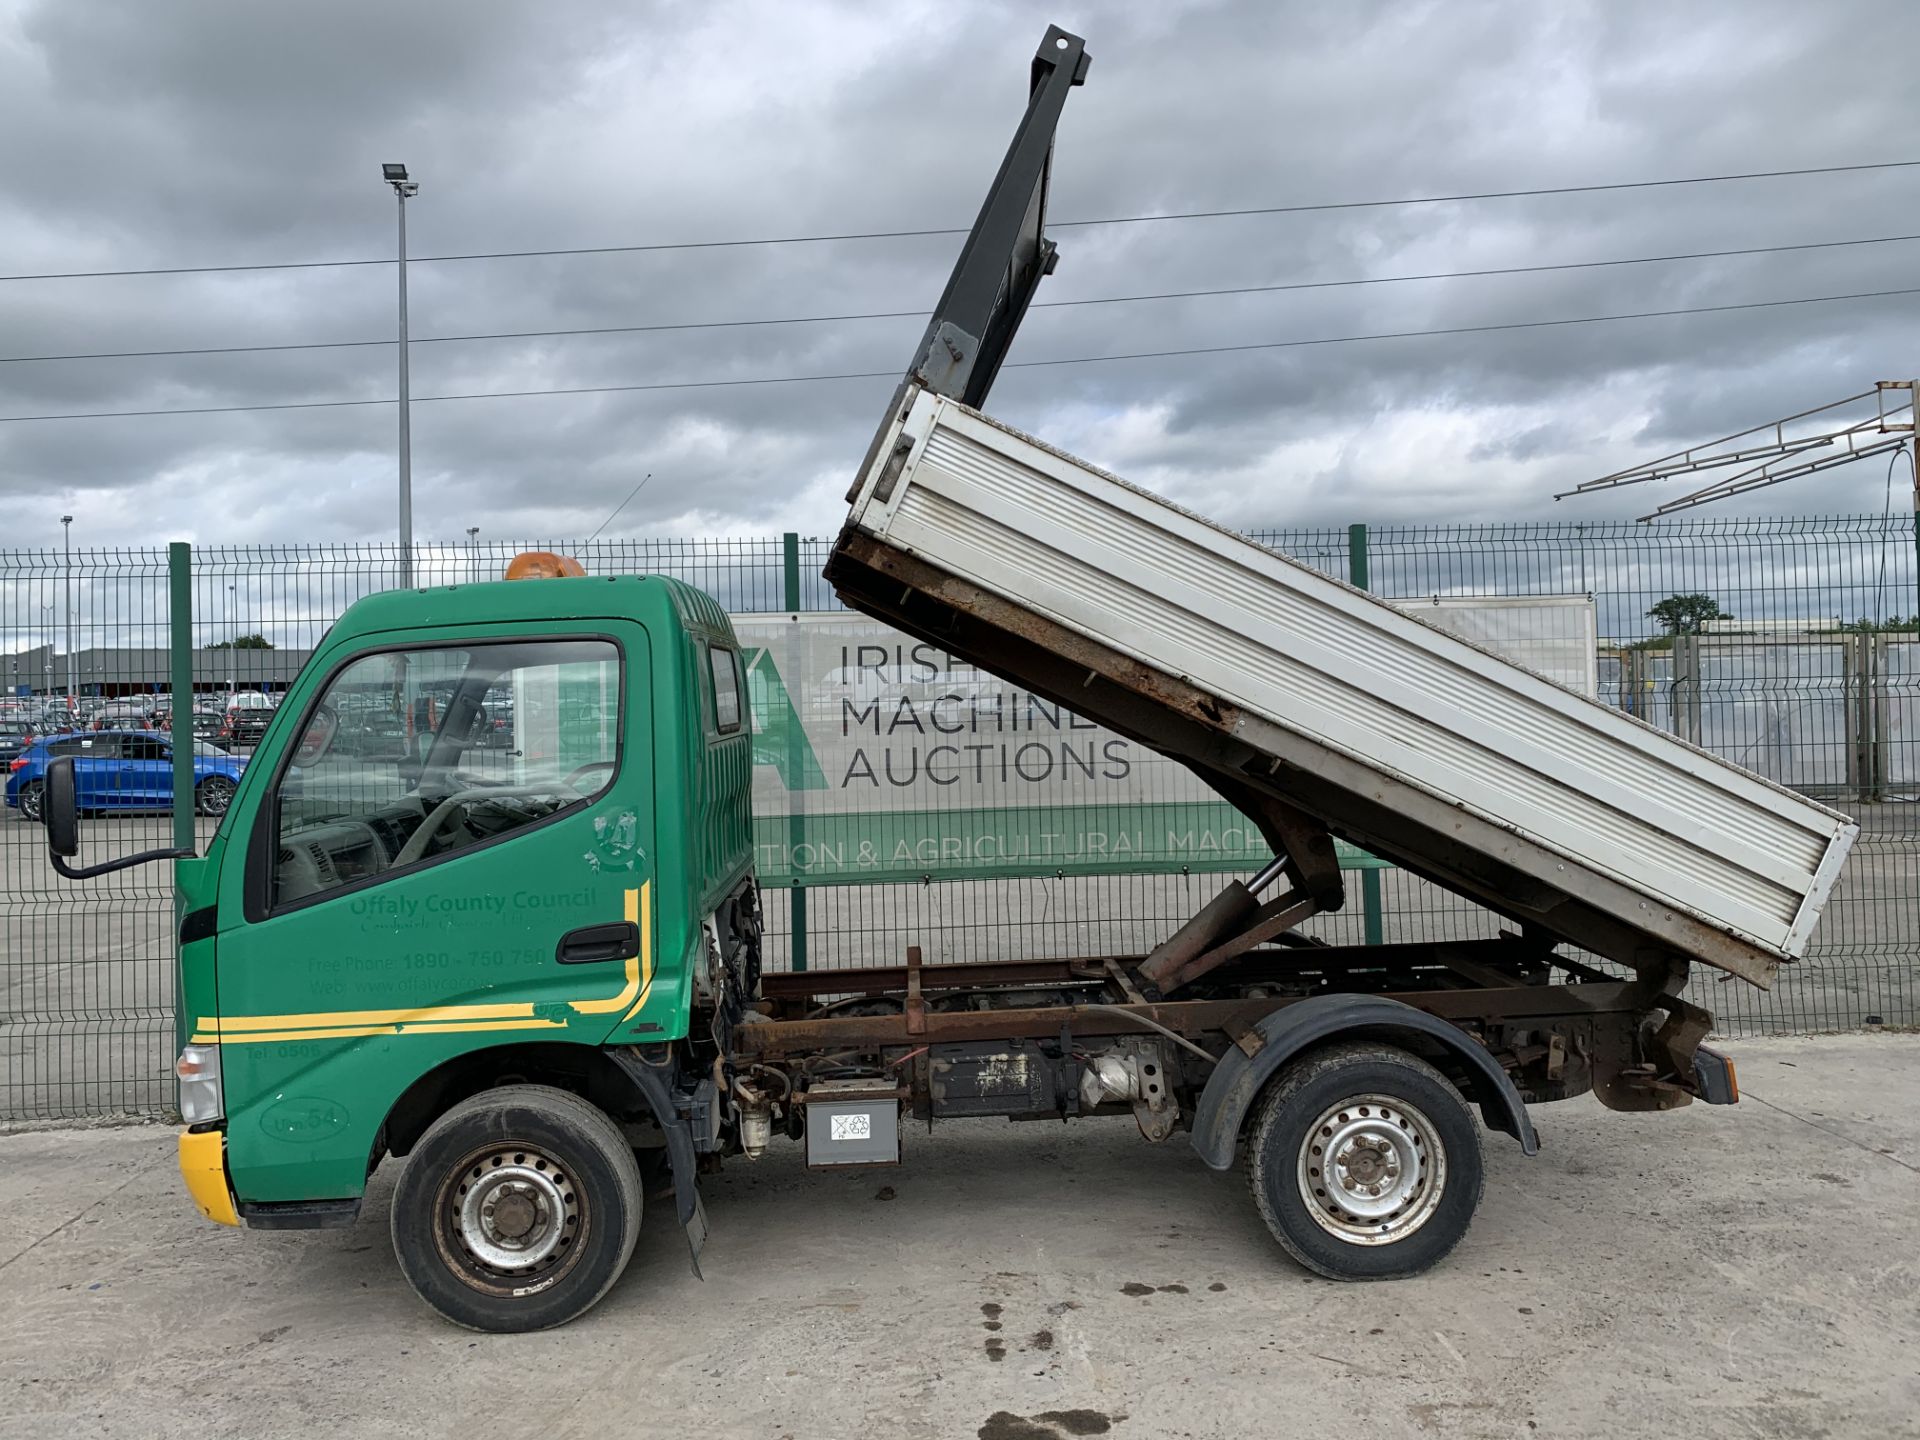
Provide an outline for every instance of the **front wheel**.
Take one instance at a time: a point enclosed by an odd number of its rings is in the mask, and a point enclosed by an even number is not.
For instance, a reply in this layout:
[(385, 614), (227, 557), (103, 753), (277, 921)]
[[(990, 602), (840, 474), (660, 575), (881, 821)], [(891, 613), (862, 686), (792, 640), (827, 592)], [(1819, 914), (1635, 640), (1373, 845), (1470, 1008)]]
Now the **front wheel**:
[(27, 782), (21, 786), (17, 798), (19, 808), (23, 817), (31, 822), (42, 822), (44, 818), (44, 787), (43, 782), (36, 780)]
[(226, 777), (215, 775), (202, 780), (196, 790), (196, 809), (204, 816), (217, 818), (224, 815), (229, 807), (236, 791), (236, 784)]
[(473, 1330), (520, 1333), (559, 1326), (587, 1311), (607, 1293), (628, 1264), (641, 1226), (642, 1190), (638, 1166), (624, 1135), (604, 1112), (569, 1092), (545, 1086), (514, 1085), (481, 1092), (442, 1114), (413, 1149), (394, 1193), (390, 1228), (400, 1268), (419, 1296), (447, 1319)]
[(1327, 1278), (1347, 1280), (1397, 1279), (1424, 1272), (1446, 1256), (1466, 1233), (1483, 1189), (1483, 1161), (1478, 1127), (1454, 1086), (1428, 1062), (1395, 1047), (1358, 1043), (1329, 1047), (1298, 1060), (1272, 1082), (1259, 1105), (1248, 1149), (1248, 1174), (1254, 1200), (1276, 1241), (1303, 1266)]

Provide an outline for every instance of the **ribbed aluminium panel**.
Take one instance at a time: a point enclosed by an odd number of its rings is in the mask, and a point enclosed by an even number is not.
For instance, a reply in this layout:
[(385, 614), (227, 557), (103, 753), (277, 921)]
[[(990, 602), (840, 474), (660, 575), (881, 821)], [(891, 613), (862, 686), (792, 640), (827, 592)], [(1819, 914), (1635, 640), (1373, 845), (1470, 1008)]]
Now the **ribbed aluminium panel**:
[(955, 404), (919, 393), (900, 427), (912, 450), (869, 474), (854, 511), (858, 528), (1127, 655), (1496, 824), (1548, 850), (1782, 955), (1799, 954), (1855, 830), (1843, 816), (1463, 641)]

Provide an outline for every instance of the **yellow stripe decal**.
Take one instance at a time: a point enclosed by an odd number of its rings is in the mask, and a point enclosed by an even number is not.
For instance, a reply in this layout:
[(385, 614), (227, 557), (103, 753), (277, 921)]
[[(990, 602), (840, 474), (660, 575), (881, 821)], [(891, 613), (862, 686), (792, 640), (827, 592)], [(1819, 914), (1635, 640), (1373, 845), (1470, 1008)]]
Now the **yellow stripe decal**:
[(534, 1008), (531, 1002), (458, 1006), (433, 1006), (386, 1010), (348, 1011), (256, 1016), (227, 1016), (203, 1021), (201, 1026), (234, 1037), (233, 1032), (271, 1029), (336, 1027), (346, 1025), (384, 1026), (443, 1020), (523, 1019), (534, 1017)]
[(196, 1033), (192, 1038), (193, 1043), (249, 1044), (254, 1043), (370, 1037), (374, 1036), (505, 1031), (539, 1029), (565, 1029), (564, 1021), (546, 1019), (521, 1019), (466, 1023), (426, 1023), (339, 1027), (297, 1030), (248, 1032), (241, 1034)]
[[(486, 1004), (246, 1016), (204, 1017), (195, 1026), (191, 1043), (254, 1043), (296, 1040), (354, 1038), (385, 1035), (565, 1028), (565, 1021), (536, 1017), (533, 1001)], [(579, 1014), (636, 1013), (646, 1001), (653, 974), (651, 938), (651, 881), (624, 892), (624, 916), (640, 930), (639, 955), (627, 959), (623, 989), (609, 998), (567, 1002)]]
[(640, 888), (625, 890), (625, 920), (640, 927), (639, 954), (628, 959), (626, 966), (626, 985), (614, 996), (600, 1000), (577, 1000), (570, 1003), (572, 1009), (581, 1014), (606, 1014), (624, 1011), (642, 991), (641, 969), (651, 970), (650, 941), (650, 882), (645, 882)]
[[(642, 981), (639, 994), (632, 1007), (623, 1018), (623, 1023), (633, 1018), (645, 1005), (649, 996), (654, 971), (651, 947), (650, 881), (639, 893), (640, 909), (638, 921), (641, 933)], [(633, 892), (629, 891), (629, 904), (631, 909)], [(628, 919), (635, 918), (630, 912)]]

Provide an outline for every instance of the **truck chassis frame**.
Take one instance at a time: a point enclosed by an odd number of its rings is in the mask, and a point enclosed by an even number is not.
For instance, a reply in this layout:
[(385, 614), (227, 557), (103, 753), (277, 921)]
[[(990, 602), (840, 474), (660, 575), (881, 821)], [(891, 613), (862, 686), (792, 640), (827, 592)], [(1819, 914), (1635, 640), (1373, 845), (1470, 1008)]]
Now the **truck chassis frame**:
[(1139, 957), (1092, 956), (1073, 959), (925, 964), (915, 946), (900, 965), (762, 975), (763, 1020), (733, 1028), (729, 1048), (736, 1065), (805, 1066), (825, 1055), (865, 1055), (898, 1072), (913, 1113), (931, 1119), (940, 1111), (930, 1086), (934, 1047), (1006, 1041), (1058, 1041), (1070, 1057), (1076, 1041), (1173, 1036), (1220, 1058), (1231, 1045), (1254, 1054), (1260, 1022), (1291, 1006), (1319, 997), (1364, 996), (1397, 1003), (1449, 1023), (1491, 1055), (1530, 1103), (1569, 1098), (1592, 1088), (1611, 1109), (1668, 1109), (1687, 1103), (1695, 1089), (1694, 1061), (1710, 1017), (1676, 996), (1685, 979), (1684, 966), (1623, 980), (1514, 937), (1357, 947), (1299, 943), (1259, 948), (1211, 973), (1197, 998), (1149, 999), (1134, 982)]

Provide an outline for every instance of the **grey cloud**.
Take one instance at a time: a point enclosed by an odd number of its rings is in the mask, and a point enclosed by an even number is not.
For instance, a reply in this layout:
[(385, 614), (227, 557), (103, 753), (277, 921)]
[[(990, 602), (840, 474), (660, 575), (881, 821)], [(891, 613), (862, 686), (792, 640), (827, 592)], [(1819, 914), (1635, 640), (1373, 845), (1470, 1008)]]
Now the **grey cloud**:
[[(381, 256), (392, 247), (392, 205), (374, 166), (405, 159), (424, 185), (410, 213), (415, 254), (959, 225), (970, 219), (1016, 117), (1042, 17), (1027, 5), (628, 6), (482, 3), (126, 6), (49, 0), (0, 17), (0, 127), (36, 139), (0, 157), (0, 271)], [(1885, 14), (1864, 5), (1673, 5), (1059, 5), (1096, 59), (1061, 128), (1053, 210), (1060, 219), (1510, 188), (1897, 158), (1910, 85), (1858, 45)], [(1005, 371), (995, 412), (1237, 524), (1635, 515), (1644, 492), (1555, 507), (1554, 489), (1911, 370), (1911, 298), (1571, 328)], [(417, 525), (423, 537), (584, 535), (652, 470), (612, 533), (836, 528), (840, 494), (890, 386), (872, 380), (419, 404), (414, 416)], [(1678, 189), (1057, 231), (1065, 259), (1043, 300), (1589, 259), (1907, 232), (1920, 174), (1897, 171)], [(92, 541), (382, 539), (392, 533), (394, 414), (375, 408), (0, 425), (8, 542), (52, 540), (69, 503)], [(1035, 311), (1013, 358), (1028, 360), (1498, 323), (1904, 286), (1912, 244), (1655, 266)], [(937, 237), (778, 247), (416, 264), (411, 271), (415, 336), (903, 310), (930, 305), (958, 241)], [(4, 354), (388, 337), (393, 324), (393, 273), (379, 268), (0, 284)], [(920, 327), (911, 319), (416, 346), (416, 395), (898, 370)], [(0, 366), (0, 415), (390, 397), (395, 354), (380, 348)], [(1884, 476), (1867, 465), (1741, 502), (1749, 510), (1879, 510)]]

